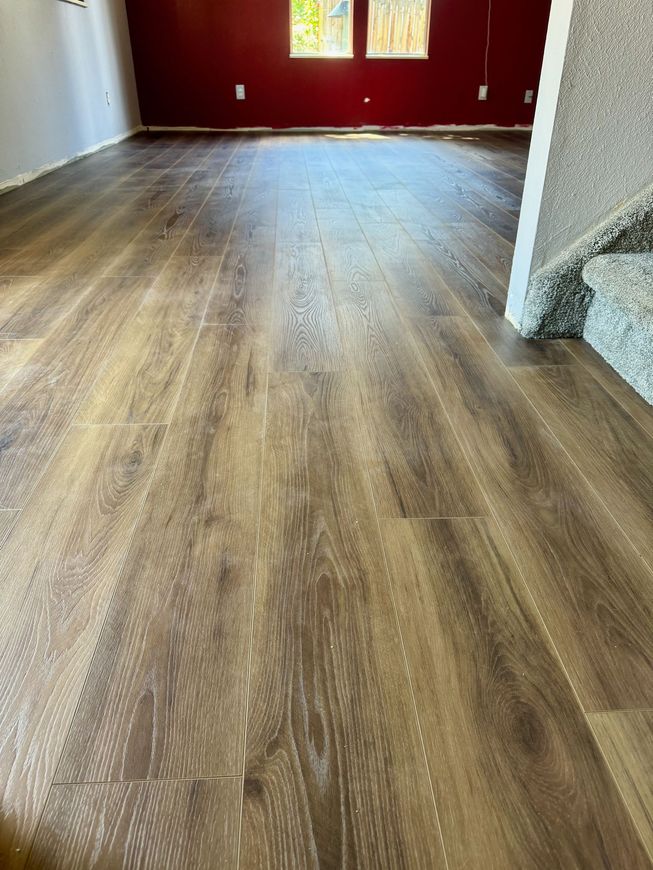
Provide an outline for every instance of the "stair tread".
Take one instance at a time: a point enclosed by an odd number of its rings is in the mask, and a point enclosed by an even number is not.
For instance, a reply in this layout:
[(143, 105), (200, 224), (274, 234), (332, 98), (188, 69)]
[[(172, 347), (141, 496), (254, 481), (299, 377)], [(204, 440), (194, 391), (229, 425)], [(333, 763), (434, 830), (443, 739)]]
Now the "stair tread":
[(653, 334), (653, 253), (637, 253), (633, 254), (610, 254), (597, 256), (588, 262), (583, 271), (583, 279), (595, 292), (610, 297), (610, 301), (627, 315), (634, 318), (649, 331)]

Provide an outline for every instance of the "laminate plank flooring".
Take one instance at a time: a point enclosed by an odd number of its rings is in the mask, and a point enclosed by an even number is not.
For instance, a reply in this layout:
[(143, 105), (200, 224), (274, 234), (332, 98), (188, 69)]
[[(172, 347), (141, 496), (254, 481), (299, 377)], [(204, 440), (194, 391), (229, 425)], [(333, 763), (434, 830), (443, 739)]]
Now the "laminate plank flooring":
[(207, 302), (220, 262), (219, 258), (193, 258), (174, 256), (163, 270), (133, 319), (118, 337), (106, 363), (79, 410), (77, 420), (86, 423), (169, 423), (177, 399)]
[(100, 278), (88, 292), (80, 305), (51, 339), (41, 343), (29, 358), (28, 363), (11, 380), (3, 392), (0, 410), (0, 506), (7, 508), (21, 508), (74, 417), (78, 406), (97, 374), (100, 366), (121, 330), (124, 319), (137, 310), (145, 291), (144, 283), (138, 279), (112, 279)]
[(0, 821), (0, 864), (9, 868), (293, 868), (644, 867), (651, 863), (650, 719), (653, 702), (653, 567), (650, 563), (653, 412), (584, 342), (525, 342), (502, 316), (529, 143), (527, 133), (478, 131), (468, 135), (143, 133), (0, 197)]
[[(537, 615), (524, 592), (517, 568), (493, 520), (457, 519), (433, 521), (383, 521), (382, 531), (421, 722), (438, 805), (448, 808), (442, 815), (443, 838), (450, 867), (548, 867), (649, 866), (640, 841)], [(576, 834), (579, 828), (588, 832), (581, 841)], [(478, 777), (479, 760), (485, 775)]]
[[(352, 416), (353, 396), (349, 375), (337, 373), (271, 375), (262, 498), (260, 557), (254, 621), (241, 849), (241, 867), (444, 867), (434, 808), (415, 720), (404, 716), (411, 702), (390, 595), (386, 586), (362, 459), (355, 446), (356, 419)], [(393, 758), (391, 778), (385, 761)]]
[(342, 350), (331, 289), (322, 246), (318, 244), (277, 244), (274, 287), (274, 326), (271, 344), (273, 371), (326, 371), (342, 368)]
[(592, 488), (524, 396), (509, 372), (501, 367), (480, 335), (463, 319), (443, 318), (433, 322), (412, 321), (413, 332), (438, 392), (480, 482), (501, 525), (584, 706), (587, 710), (649, 706), (653, 701), (653, 589), (651, 573)]
[(201, 332), (181, 398), (107, 621), (72, 728), (71, 737), (57, 774), (58, 781), (96, 781), (232, 775), (241, 773), (245, 702), (246, 662), (253, 586), (260, 461), (265, 400), (265, 344), (247, 327), (204, 327)]
[(10, 868), (23, 866), (59, 759), (132, 530), (139, 513), (163, 435), (161, 427), (72, 428), (27, 506), (22, 512), (1, 552), (0, 585), (4, 606), (0, 615), (0, 629), (3, 639), (0, 668), (0, 772), (4, 788), (0, 813), (0, 865)]
[(560, 442), (591, 484), (611, 507), (614, 517), (642, 556), (653, 566), (653, 441), (636, 422), (584, 368), (575, 366), (559, 366), (512, 370), (514, 376), (528, 397), (547, 422)]
[(16, 374), (20, 372), (27, 364), (31, 356), (40, 344), (40, 340), (20, 340), (0, 338), (0, 391), (2, 391)]
[(641, 835), (650, 856), (653, 860), (653, 710), (628, 711), (592, 714), (589, 718), (598, 740)]
[(345, 346), (356, 369), (360, 395), (361, 427), (366, 439), (365, 455), (379, 516), (420, 517), (477, 516), (485, 513), (486, 505), (452, 429), (438, 403), (433, 401), (433, 390), (426, 371), (412, 344), (403, 340), (401, 325), (384, 284), (334, 284), (339, 320)]
[(653, 437), (653, 407), (649, 404), (601, 358), (599, 354), (585, 341), (567, 340), (563, 344), (577, 361), (590, 371), (595, 380), (599, 382), (646, 431)]
[(158, 783), (150, 782), (69, 785), (57, 785), (52, 789), (27, 866), (33, 870), (81, 870), (90, 867), (124, 870), (137, 867), (141, 870), (159, 870), (163, 868), (192, 868), (196, 870), (227, 870), (235, 865), (238, 843), (240, 782), (235, 778)]

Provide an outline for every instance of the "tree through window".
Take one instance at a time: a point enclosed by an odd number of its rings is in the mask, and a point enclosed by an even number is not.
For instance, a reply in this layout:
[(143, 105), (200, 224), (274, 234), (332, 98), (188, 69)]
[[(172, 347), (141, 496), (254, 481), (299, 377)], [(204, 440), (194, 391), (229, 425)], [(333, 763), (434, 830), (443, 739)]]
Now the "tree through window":
[(340, 57), (351, 57), (353, 52), (352, 45), (352, 14), (353, 0), (291, 0), (291, 56)]

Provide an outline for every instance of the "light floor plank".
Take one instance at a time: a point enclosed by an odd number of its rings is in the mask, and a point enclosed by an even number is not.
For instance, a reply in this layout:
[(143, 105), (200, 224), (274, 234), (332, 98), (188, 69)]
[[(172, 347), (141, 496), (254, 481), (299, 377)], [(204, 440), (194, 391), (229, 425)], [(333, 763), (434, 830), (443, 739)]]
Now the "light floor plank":
[(86, 870), (91, 867), (109, 870), (151, 870), (191, 868), (195, 870), (231, 870), (236, 866), (240, 781), (232, 779), (154, 783), (129, 783), (58, 785), (52, 789), (27, 866), (33, 870)]
[(62, 782), (122, 780), (231, 775), (241, 773), (249, 632), (256, 546), (260, 459), (265, 397), (265, 347), (247, 327), (207, 327), (202, 330), (169, 434), (102, 634), (57, 777)]
[(1, 552), (0, 569), (0, 635), (4, 638), (0, 655), (0, 777), (4, 786), (0, 814), (0, 865), (7, 868), (22, 867), (61, 754), (92, 655), (161, 444), (163, 429), (159, 427), (80, 428), (72, 428), (33, 496), (15, 524)]

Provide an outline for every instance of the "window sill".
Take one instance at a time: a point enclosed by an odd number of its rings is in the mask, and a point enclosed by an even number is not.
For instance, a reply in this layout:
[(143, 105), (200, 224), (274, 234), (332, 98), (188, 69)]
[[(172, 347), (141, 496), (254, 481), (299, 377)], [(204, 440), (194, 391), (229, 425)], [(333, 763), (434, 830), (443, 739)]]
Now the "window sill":
[(353, 59), (354, 55), (352, 54), (314, 54), (308, 53), (304, 54), (300, 53), (289, 53), (289, 59), (305, 59), (328, 60), (332, 60)]
[(428, 60), (429, 58), (428, 54), (408, 54), (388, 53), (384, 54), (378, 53), (366, 54), (365, 57), (371, 60), (377, 59), (408, 60)]

